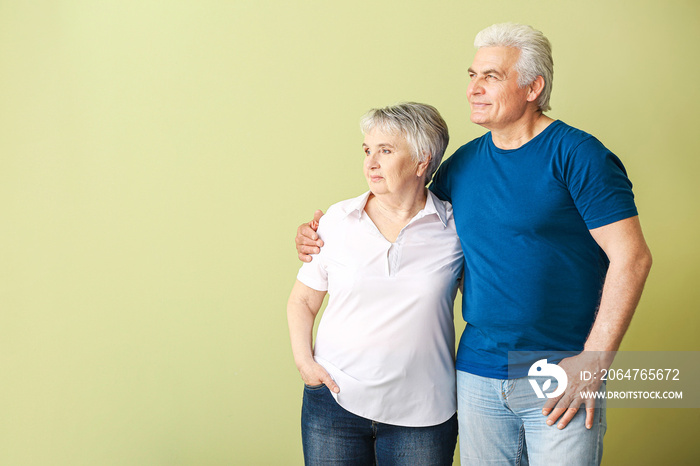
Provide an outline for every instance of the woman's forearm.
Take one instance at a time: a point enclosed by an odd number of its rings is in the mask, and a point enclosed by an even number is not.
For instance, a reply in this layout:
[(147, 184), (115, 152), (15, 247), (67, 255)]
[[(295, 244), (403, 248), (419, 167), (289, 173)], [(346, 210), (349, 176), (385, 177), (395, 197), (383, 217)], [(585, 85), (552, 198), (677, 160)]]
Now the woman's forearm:
[(313, 359), (312, 336), (312, 332), (315, 316), (301, 305), (298, 303), (289, 302), (287, 309), (287, 313), (292, 351), (297, 368), (299, 368)]
[(289, 298), (287, 308), (287, 313), (291, 344), (293, 354), (295, 363), (299, 369), (313, 361), (313, 327), (316, 316), (321, 306), (325, 292), (314, 290), (297, 281), (294, 286)]

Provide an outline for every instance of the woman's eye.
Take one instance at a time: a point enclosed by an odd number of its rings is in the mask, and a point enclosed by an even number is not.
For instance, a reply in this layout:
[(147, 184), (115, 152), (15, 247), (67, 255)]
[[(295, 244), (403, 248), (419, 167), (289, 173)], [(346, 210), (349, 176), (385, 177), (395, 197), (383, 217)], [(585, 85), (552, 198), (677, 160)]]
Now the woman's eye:
[(385, 154), (387, 154), (391, 153), (390, 150), (386, 149), (385, 148), (382, 152)]

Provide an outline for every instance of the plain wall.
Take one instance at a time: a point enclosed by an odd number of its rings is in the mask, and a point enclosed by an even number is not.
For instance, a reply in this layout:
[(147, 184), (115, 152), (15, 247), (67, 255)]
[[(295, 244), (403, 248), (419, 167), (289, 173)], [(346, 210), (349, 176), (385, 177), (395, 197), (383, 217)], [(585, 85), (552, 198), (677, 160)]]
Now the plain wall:
[[(296, 227), (320, 208), (364, 192), (359, 117), (369, 108), (409, 100), (435, 104), (449, 124), (452, 138), (448, 153), (485, 131), (470, 122), (466, 91), (475, 33), (493, 22), (525, 22), (543, 31), (554, 45), (555, 75), (551, 116), (594, 134), (622, 159), (634, 184), (642, 225), (656, 262), (622, 350), (698, 350), (700, 279), (698, 156), (700, 4), (695, 1), (383, 1), (86, 1), (0, 1), (0, 465), (302, 465), (299, 424), (302, 384), (291, 357), (286, 322), (286, 301), (299, 265), (293, 243)], [(610, 409), (604, 464), (697, 464), (698, 409)]]

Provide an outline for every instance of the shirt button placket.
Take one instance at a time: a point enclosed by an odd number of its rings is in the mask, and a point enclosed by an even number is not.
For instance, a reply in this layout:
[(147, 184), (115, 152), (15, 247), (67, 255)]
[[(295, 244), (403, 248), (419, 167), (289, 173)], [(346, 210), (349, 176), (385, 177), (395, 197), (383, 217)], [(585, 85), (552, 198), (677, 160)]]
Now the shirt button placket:
[(394, 272), (394, 257), (395, 255), (394, 244), (390, 244), (390, 245), (387, 251), (387, 274), (389, 277), (393, 276)]

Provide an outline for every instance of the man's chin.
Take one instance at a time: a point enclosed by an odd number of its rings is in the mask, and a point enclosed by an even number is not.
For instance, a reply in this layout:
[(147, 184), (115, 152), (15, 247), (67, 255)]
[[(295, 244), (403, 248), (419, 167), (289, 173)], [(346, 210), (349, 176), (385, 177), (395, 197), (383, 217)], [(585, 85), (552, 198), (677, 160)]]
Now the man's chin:
[(481, 115), (476, 115), (472, 114), (470, 117), (471, 122), (483, 126), (488, 123), (487, 119)]

